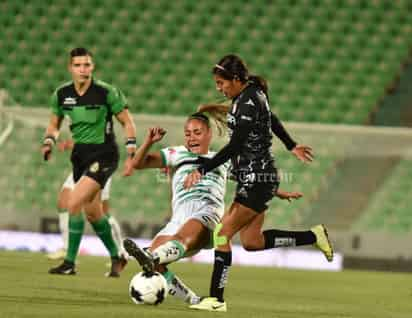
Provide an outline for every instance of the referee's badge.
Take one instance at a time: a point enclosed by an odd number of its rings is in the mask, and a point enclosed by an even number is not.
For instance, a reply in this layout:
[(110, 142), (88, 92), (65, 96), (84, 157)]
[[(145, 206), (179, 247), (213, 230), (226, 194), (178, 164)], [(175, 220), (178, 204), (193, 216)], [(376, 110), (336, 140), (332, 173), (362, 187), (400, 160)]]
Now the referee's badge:
[(90, 165), (89, 170), (90, 172), (95, 173), (99, 171), (99, 164), (98, 162), (94, 162), (94, 163)]

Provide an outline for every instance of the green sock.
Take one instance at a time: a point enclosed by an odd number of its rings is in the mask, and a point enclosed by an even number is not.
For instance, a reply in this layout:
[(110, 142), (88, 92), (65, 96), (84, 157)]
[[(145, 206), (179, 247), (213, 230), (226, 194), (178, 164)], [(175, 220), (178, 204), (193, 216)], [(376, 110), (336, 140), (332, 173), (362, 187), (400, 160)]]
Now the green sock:
[(175, 276), (175, 275), (172, 271), (168, 270), (162, 273), (163, 276), (166, 280), (169, 285), (171, 284)]
[(68, 247), (66, 256), (66, 260), (70, 261), (74, 263), (78, 252), (81, 240), (84, 230), (85, 223), (83, 217), (84, 216), (80, 213), (76, 215), (70, 215), (69, 218), (69, 234)]
[(94, 230), (99, 237), (102, 241), (109, 252), (109, 253), (112, 258), (115, 258), (119, 256), (119, 252), (116, 244), (114, 240), (112, 235), (111, 226), (108, 220), (107, 216), (104, 215), (98, 220), (94, 222), (90, 222)]

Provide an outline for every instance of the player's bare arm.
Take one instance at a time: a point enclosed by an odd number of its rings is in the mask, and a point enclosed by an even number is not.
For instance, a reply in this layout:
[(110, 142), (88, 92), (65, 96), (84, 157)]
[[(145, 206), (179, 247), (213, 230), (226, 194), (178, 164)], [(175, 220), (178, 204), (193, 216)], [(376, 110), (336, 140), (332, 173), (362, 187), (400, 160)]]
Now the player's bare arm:
[(115, 115), (117, 119), (123, 127), (124, 131), (124, 134), (126, 138), (127, 158), (125, 162), (123, 171), (123, 175), (127, 175), (133, 171), (132, 165), (133, 159), (136, 149), (136, 130), (133, 119), (130, 113), (126, 107), (125, 109)]
[(56, 143), (63, 118), (58, 116), (54, 114), (52, 114), (50, 118), (49, 123), (46, 129), (45, 135), (41, 149), (41, 152), (45, 161), (47, 161), (50, 159), (53, 147)]
[(159, 151), (155, 152), (148, 153), (152, 145), (160, 141), (166, 133), (164, 129), (160, 127), (152, 127), (148, 129), (148, 130), (144, 140), (141, 146), (137, 150), (135, 156), (133, 160), (133, 165), (134, 169), (159, 168), (165, 167), (160, 153)]

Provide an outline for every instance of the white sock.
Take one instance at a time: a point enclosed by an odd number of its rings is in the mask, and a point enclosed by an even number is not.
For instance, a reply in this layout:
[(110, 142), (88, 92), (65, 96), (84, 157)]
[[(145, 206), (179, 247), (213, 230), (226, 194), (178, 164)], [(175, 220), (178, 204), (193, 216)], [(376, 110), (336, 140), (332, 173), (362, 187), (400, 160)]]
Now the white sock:
[(69, 213), (66, 211), (62, 211), (64, 212), (59, 212), (58, 217), (59, 215), (59, 227), (62, 238), (63, 244), (63, 249), (67, 250), (68, 246), (69, 232)]
[(120, 255), (128, 256), (126, 255), (128, 255), (123, 246), (123, 238), (120, 226), (116, 219), (112, 216), (110, 215), (108, 219), (108, 221), (111, 226), (112, 236), (118, 248)]
[(165, 243), (161, 245), (153, 251), (153, 257), (158, 259), (158, 263), (161, 264), (170, 263), (175, 261), (183, 257), (186, 251), (186, 247), (181, 243), (179, 241), (173, 240)]
[(200, 302), (200, 297), (196, 295), (194, 291), (192, 291), (189, 287), (185, 285), (181, 279), (171, 271), (167, 271), (167, 272), (163, 274), (168, 282), (169, 294), (180, 299), (189, 304), (196, 304)]

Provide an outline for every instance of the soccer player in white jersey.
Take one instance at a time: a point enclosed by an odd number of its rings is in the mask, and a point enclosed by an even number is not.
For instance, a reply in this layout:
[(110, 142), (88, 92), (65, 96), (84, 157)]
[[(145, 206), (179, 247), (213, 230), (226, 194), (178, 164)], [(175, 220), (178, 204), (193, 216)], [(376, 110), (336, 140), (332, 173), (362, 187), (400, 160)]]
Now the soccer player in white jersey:
[[(176, 261), (181, 258), (197, 253), (200, 249), (213, 247), (212, 240), (213, 230), (220, 221), (224, 212), (224, 198), (227, 173), (229, 166), (229, 162), (212, 171), (192, 188), (188, 190), (183, 187), (183, 182), (186, 176), (202, 162), (214, 156), (214, 152), (209, 151), (209, 147), (212, 137), (212, 131), (208, 117), (202, 113), (196, 113), (188, 117), (184, 127), (185, 146), (170, 147), (154, 152), (148, 153), (152, 145), (162, 139), (165, 133), (163, 129), (158, 127), (149, 129), (148, 133), (143, 143), (136, 152), (133, 165), (135, 169), (156, 168), (168, 167), (172, 172), (172, 216), (170, 222), (156, 235), (147, 251), (137, 246), (132, 240), (127, 239), (123, 242), (127, 252), (137, 260), (145, 272), (157, 271), (162, 272), (169, 284), (170, 293), (183, 299), (187, 302), (193, 304), (199, 301), (198, 297), (173, 274), (165, 265)], [(296, 193), (284, 194), (281, 198), (286, 199), (296, 198)], [(213, 114), (208, 114), (219, 124), (219, 119)], [(125, 172), (130, 176), (133, 170)]]
[[(198, 155), (205, 157), (211, 157), (215, 154), (208, 149), (213, 135), (208, 116), (196, 112), (187, 119), (184, 129), (185, 142), (184, 146), (170, 147), (154, 152), (147, 153), (152, 145), (161, 140), (165, 133), (162, 128), (150, 128), (143, 143), (136, 152), (134, 159), (134, 169), (157, 168), (170, 168), (172, 175), (172, 216), (170, 222), (154, 237), (149, 249), (158, 260), (156, 270), (162, 272), (168, 282), (171, 294), (179, 297), (192, 304), (198, 302), (198, 297), (169, 270), (164, 265), (175, 261), (185, 256), (191, 255), (208, 246), (212, 249), (211, 236), (215, 227), (220, 221), (224, 211), (224, 197), (228, 165), (223, 165), (217, 169), (194, 188), (188, 191), (183, 188), (183, 181), (186, 175), (198, 165)], [(125, 247), (128, 252), (144, 253), (132, 240), (125, 240)], [(141, 258), (137, 257), (137, 261), (141, 262)], [(143, 267), (147, 265), (140, 263)]]

